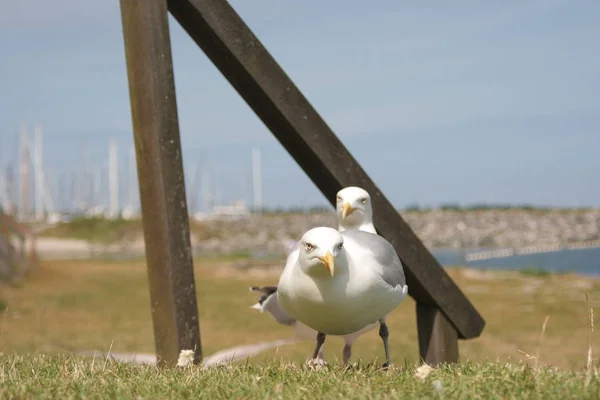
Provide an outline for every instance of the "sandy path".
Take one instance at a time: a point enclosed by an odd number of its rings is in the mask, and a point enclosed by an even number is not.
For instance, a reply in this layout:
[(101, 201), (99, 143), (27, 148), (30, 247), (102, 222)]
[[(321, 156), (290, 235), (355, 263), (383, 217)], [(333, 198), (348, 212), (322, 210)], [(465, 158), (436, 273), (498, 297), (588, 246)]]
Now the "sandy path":
[[(220, 365), (224, 365), (251, 357), (255, 356), (269, 349), (291, 344), (296, 343), (298, 339), (282, 339), (271, 342), (263, 342), (256, 344), (238, 346), (223, 350), (204, 358), (202, 365), (203, 368), (208, 368)], [(156, 357), (154, 354), (142, 353), (113, 353), (115, 352), (105, 353), (96, 350), (92, 351), (82, 351), (78, 353), (85, 356), (106, 358), (109, 357), (120, 362), (129, 362), (137, 364), (147, 364), (152, 365), (156, 364)]]

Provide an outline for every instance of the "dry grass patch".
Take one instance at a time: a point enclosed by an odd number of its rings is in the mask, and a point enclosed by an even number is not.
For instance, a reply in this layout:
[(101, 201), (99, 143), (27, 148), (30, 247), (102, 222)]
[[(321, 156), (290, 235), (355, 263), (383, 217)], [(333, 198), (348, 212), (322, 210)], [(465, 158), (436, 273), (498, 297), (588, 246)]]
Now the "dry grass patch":
[[(62, 353), (83, 350), (108, 350), (112, 343), (112, 351), (152, 353), (154, 349), (145, 264), (141, 262), (60, 261), (44, 263), (18, 287), (1, 287), (0, 295), (6, 308), (0, 315), (0, 351), (6, 353)], [(596, 280), (570, 275), (531, 276), (513, 272), (483, 272), (458, 268), (449, 270), (450, 275), (470, 298), (487, 321), (482, 337), (460, 343), (460, 358), (481, 362), (488, 360), (515, 361), (528, 359), (523, 353), (540, 356), (539, 364), (578, 369), (586, 366), (590, 327), (588, 306), (585, 301), (585, 291), (589, 294), (589, 306), (598, 308), (600, 304), (600, 283)], [(249, 308), (258, 298), (247, 290), (249, 285), (276, 284), (279, 271), (254, 269), (246, 272), (236, 269), (233, 261), (211, 259), (196, 261), (198, 300), (204, 354), (208, 355), (228, 347), (289, 337), (293, 334), (290, 329), (278, 325), (269, 317)], [(418, 352), (414, 301), (408, 298), (389, 318), (390, 342), (393, 360), (399, 365), (418, 361)], [(274, 358), (292, 362), (303, 362), (312, 351), (313, 343), (304, 342), (272, 350), (250, 359), (249, 363), (263, 363)], [(378, 333), (374, 331), (358, 339), (354, 348), (353, 360), (363, 359), (367, 362), (383, 359), (383, 350)], [(325, 347), (325, 357), (331, 363), (341, 358), (342, 340), (329, 337)], [(549, 319), (541, 344), (539, 339), (542, 325), (547, 315)], [(599, 359), (595, 355), (592, 363), (597, 364)], [(597, 343), (597, 329), (592, 343)]]

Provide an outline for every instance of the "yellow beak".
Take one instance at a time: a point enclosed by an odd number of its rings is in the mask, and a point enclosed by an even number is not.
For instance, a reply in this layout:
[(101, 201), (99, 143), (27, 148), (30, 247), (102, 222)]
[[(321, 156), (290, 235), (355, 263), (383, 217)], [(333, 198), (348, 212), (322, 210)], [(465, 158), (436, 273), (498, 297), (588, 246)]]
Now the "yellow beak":
[(342, 210), (342, 217), (345, 218), (353, 212), (355, 211), (355, 207), (354, 209), (349, 203), (345, 203)]
[(335, 268), (333, 255), (328, 251), (325, 256), (326, 257), (319, 257), (319, 259), (325, 266), (328, 270), (331, 276), (335, 275), (334, 274), (334, 266)]

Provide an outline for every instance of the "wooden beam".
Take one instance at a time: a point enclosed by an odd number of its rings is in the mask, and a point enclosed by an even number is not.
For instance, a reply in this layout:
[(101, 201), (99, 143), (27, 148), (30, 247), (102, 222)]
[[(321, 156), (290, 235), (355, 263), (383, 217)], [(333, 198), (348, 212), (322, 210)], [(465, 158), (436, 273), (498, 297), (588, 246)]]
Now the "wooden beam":
[(439, 308), (457, 330), (461, 338), (477, 337), (483, 329), (484, 321), (477, 311), (370, 178), (239, 16), (225, 0), (168, 0), (168, 7), (170, 12), (228, 80), (301, 167), (329, 201), (334, 205), (336, 192), (344, 186), (357, 185), (368, 191), (372, 196), (374, 212), (374, 223), (378, 232), (393, 244), (404, 264), (409, 288), (409, 294), (421, 303)]
[(458, 362), (459, 358), (458, 343), (458, 336), (454, 327), (438, 309), (417, 303), (416, 307), (419, 345), (419, 349), (420, 355), (424, 362), (432, 366), (437, 366), (441, 364), (448, 363)]
[(143, 224), (156, 352), (160, 365), (173, 365), (177, 360), (180, 351), (184, 349), (195, 350), (195, 363), (200, 362), (202, 356), (189, 228), (177, 111), (166, 0), (120, 0), (137, 164)]

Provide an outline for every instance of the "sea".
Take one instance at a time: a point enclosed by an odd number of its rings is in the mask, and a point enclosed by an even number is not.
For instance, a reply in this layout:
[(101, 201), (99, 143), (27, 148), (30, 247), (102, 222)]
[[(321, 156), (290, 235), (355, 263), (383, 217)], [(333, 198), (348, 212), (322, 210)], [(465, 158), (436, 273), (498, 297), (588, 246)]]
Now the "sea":
[[(560, 273), (575, 273), (600, 278), (600, 247), (595, 248), (575, 249), (567, 249), (552, 252), (518, 255), (481, 260), (467, 261), (463, 258), (465, 253), (489, 250), (484, 248), (459, 249), (430, 249), (432, 254), (443, 267), (448, 268), (465, 266), (477, 269), (516, 270), (527, 270), (535, 272)], [(114, 254), (105, 254), (96, 256), (105, 259), (137, 259), (144, 254), (124, 252), (119, 252)], [(260, 253), (251, 253), (251, 259), (268, 259), (281, 257), (279, 255)], [(194, 252), (195, 256), (201, 256), (203, 252), (195, 248)]]
[(487, 249), (470, 249), (461, 250), (451, 249), (432, 249), (431, 252), (436, 259), (445, 267), (466, 266), (478, 269), (523, 270), (540, 271), (551, 273), (565, 273), (569, 272), (592, 276), (600, 278), (600, 248), (574, 249), (562, 250), (553, 252), (519, 255), (481, 260), (465, 261), (463, 255), (466, 252), (482, 251)]

